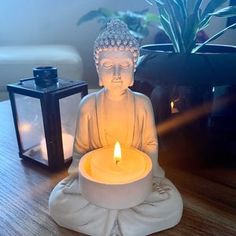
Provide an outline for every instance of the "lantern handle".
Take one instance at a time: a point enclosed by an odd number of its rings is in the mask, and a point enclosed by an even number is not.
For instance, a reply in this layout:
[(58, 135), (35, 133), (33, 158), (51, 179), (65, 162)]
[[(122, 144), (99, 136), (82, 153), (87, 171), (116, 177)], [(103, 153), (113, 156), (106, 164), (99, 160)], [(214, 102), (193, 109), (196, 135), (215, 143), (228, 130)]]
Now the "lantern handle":
[(19, 84), (22, 85), (23, 83), (23, 82), (27, 81), (34, 80), (34, 76), (33, 78), (28, 78), (20, 79), (20, 80)]

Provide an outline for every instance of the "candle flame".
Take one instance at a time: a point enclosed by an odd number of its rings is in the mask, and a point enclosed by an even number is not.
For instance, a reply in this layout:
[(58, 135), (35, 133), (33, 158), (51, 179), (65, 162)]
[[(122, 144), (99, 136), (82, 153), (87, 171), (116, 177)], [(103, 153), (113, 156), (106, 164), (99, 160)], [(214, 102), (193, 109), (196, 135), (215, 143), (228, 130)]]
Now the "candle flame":
[(172, 100), (170, 104), (171, 104), (171, 109), (175, 108), (174, 107), (174, 102)]
[(22, 123), (20, 126), (20, 131), (23, 132), (27, 132), (31, 131), (31, 125), (27, 123)]
[(118, 141), (115, 143), (114, 150), (114, 160), (117, 165), (121, 160), (121, 156), (122, 158), (121, 153), (121, 147), (119, 142)]

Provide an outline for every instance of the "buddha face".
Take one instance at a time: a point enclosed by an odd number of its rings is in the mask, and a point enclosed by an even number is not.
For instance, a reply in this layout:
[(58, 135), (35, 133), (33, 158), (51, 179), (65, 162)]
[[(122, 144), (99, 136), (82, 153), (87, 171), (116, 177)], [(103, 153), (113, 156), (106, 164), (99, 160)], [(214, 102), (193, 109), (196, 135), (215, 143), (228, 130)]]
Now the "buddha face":
[(112, 50), (108, 51), (104, 51), (100, 52), (99, 57), (98, 71), (99, 79), (99, 83), (100, 85), (105, 87), (109, 92), (120, 92), (125, 91), (128, 87), (133, 85), (133, 80), (134, 80), (133, 76), (134, 68), (133, 56), (131, 52), (127, 51), (119, 51)]

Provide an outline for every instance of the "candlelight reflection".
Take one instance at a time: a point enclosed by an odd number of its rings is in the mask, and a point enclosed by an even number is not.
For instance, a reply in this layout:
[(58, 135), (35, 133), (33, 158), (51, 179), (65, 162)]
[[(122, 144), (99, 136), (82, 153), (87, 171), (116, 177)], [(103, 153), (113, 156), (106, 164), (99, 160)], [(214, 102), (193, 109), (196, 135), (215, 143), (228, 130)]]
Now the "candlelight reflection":
[(22, 123), (22, 125), (20, 127), (20, 131), (23, 132), (29, 132), (31, 129), (31, 125), (28, 123)]

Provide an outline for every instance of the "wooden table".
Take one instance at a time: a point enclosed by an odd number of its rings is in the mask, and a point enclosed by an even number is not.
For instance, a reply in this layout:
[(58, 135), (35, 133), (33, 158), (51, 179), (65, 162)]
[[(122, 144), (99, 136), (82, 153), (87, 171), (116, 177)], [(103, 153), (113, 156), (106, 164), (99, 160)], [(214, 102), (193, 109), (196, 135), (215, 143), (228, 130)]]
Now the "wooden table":
[(50, 218), (48, 211), (48, 201), (49, 195), (56, 183), (63, 179), (67, 174), (66, 170), (56, 173), (52, 173), (40, 166), (38, 166), (33, 163), (20, 159), (18, 155), (18, 149), (12, 115), (9, 101), (0, 102), (0, 236), (8, 236), (20, 235), (24, 236), (39, 235), (45, 236), (50, 235), (79, 235), (79, 234), (61, 227), (57, 226), (55, 222)]
[[(66, 170), (55, 173), (51, 173), (41, 167), (29, 162), (20, 159), (18, 155), (18, 150), (9, 101), (0, 102), (0, 236), (21, 236), (41, 235), (44, 236), (51, 235), (72, 236), (81, 234), (59, 227), (50, 217), (48, 211), (48, 201), (49, 195), (56, 183), (63, 179), (67, 174)], [(236, 235), (236, 193), (235, 189), (216, 183), (194, 174), (164, 166), (168, 177), (176, 184), (182, 195), (184, 202), (184, 213), (180, 224), (173, 228), (153, 235), (170, 235), (175, 236), (190, 235), (217, 235), (221, 236), (226, 235)]]

